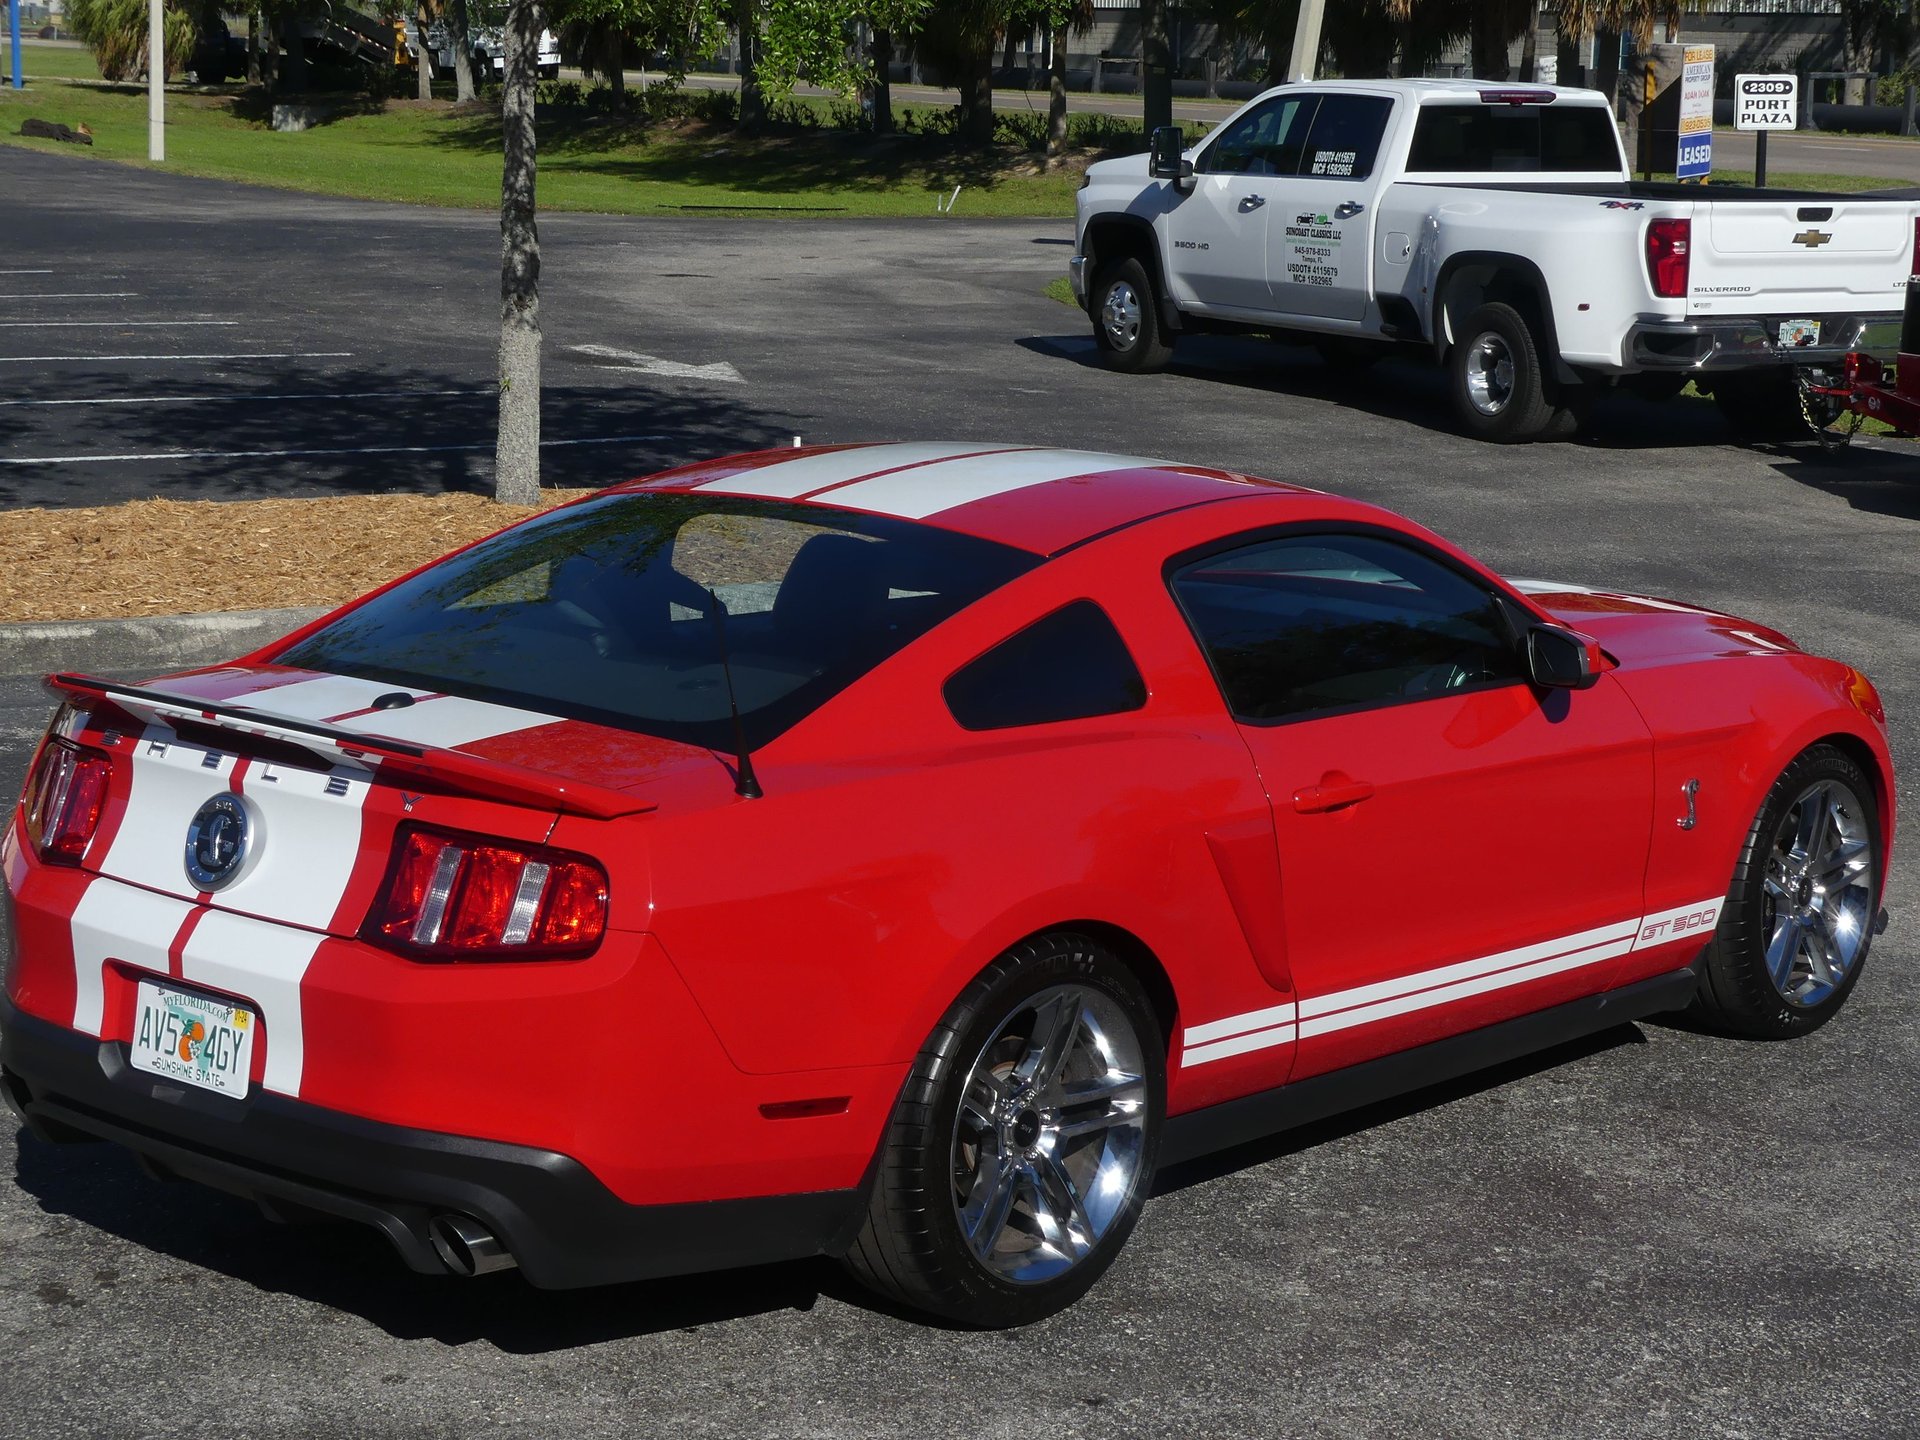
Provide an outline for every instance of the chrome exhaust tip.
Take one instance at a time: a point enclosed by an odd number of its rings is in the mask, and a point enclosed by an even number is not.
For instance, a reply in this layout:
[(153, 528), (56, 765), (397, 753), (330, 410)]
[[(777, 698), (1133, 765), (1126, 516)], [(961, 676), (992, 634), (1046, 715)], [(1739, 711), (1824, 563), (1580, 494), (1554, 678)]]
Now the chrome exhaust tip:
[(472, 1218), (454, 1213), (446, 1213), (434, 1217), (429, 1224), (429, 1233), (436, 1252), (450, 1272), (468, 1277), (516, 1267), (517, 1262), (501, 1241), (485, 1226)]

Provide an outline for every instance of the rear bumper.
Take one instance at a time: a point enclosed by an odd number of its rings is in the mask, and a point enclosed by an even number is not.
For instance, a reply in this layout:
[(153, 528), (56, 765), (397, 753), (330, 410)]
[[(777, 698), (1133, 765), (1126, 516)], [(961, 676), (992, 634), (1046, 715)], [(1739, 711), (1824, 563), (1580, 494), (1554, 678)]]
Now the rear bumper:
[(1089, 280), (1087, 272), (1087, 256), (1076, 254), (1068, 260), (1068, 273), (1071, 289), (1077, 303), (1084, 309), (1087, 305)]
[(129, 1066), (125, 1043), (96, 1039), (24, 1013), (0, 995), (0, 1093), (36, 1136), (51, 1141), (98, 1139), (122, 1144), (162, 1177), (193, 1180), (250, 1199), (281, 1219), (316, 1213), (366, 1223), (384, 1233), (411, 1269), (445, 1274), (427, 1228), (436, 1216), (452, 1214), (475, 1219), (499, 1238), (532, 1285), (567, 1288), (765, 1263), (844, 1251), (862, 1212), (857, 1189), (673, 1204), (637, 1205), (621, 1201), (580, 1162), (554, 1151), (385, 1124), (259, 1090), (242, 1103), (189, 1091)]
[(1901, 318), (1896, 314), (1860, 316), (1821, 316), (1823, 341), (1815, 346), (1781, 347), (1776, 340), (1780, 322), (1800, 317), (1733, 317), (1682, 321), (1642, 320), (1628, 330), (1624, 358), (1628, 369), (1643, 371), (1686, 371), (1752, 368), (1775, 365), (1835, 365), (1846, 354), (1857, 350), (1890, 358), (1898, 348)]

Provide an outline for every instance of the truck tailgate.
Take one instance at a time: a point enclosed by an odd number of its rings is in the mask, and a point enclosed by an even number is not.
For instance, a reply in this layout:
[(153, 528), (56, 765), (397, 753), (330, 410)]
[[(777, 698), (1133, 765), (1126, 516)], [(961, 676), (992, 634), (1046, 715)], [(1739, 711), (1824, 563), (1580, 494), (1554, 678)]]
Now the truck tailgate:
[(1916, 204), (1905, 200), (1825, 198), (1709, 200), (1697, 205), (1693, 224), (1689, 313), (1738, 313), (1783, 316), (1834, 314), (1860, 315), (1896, 311), (1914, 259)]

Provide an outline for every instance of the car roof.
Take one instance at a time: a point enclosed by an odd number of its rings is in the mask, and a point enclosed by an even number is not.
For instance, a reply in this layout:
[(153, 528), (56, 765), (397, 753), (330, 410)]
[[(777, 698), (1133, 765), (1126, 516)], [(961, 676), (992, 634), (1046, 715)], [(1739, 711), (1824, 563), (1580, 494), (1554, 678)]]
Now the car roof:
[(1209, 467), (1098, 452), (951, 442), (920, 442), (766, 450), (701, 462), (614, 488), (622, 492), (665, 491), (766, 498), (914, 520), (1047, 555), (1171, 511), (1252, 495), (1332, 498), (1304, 487)]

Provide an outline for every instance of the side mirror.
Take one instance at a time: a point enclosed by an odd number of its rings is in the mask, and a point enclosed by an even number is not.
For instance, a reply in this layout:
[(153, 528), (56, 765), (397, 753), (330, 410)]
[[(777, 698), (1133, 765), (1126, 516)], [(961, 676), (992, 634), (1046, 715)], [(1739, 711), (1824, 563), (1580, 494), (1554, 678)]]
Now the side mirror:
[(1182, 130), (1176, 126), (1162, 126), (1155, 129), (1150, 135), (1149, 168), (1151, 176), (1158, 179), (1171, 179), (1182, 192), (1192, 188), (1192, 164), (1183, 158), (1184, 144)]
[(1526, 633), (1525, 652), (1530, 679), (1538, 687), (1575, 690), (1589, 688), (1597, 681), (1602, 665), (1596, 645), (1571, 631), (1545, 624), (1536, 624)]

